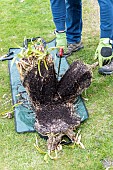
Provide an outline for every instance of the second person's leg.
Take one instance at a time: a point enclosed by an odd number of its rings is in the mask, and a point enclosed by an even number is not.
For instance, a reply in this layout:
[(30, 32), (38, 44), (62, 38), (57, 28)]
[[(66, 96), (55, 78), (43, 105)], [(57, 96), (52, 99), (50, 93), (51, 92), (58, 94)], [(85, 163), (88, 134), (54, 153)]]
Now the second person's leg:
[(82, 47), (83, 49), (83, 44), (81, 43), (82, 27), (82, 4), (81, 0), (66, 0), (66, 32), (68, 47), (67, 56), (71, 55), (74, 52), (81, 49)]
[[(101, 68), (99, 69), (99, 73), (102, 74), (112, 74), (113, 72), (113, 62), (112, 45), (109, 43), (113, 42), (109, 39), (113, 39), (113, 0), (98, 0), (98, 1), (100, 8), (100, 42), (98, 46), (95, 55), (96, 53), (95, 58), (98, 58), (99, 60), (99, 64)], [(106, 64), (107, 62), (105, 61), (111, 61), (107, 64)], [(103, 65), (105, 66), (102, 66)]]
[(67, 42), (70, 44), (79, 43), (81, 41), (82, 27), (82, 4), (81, 0), (66, 0), (66, 28)]

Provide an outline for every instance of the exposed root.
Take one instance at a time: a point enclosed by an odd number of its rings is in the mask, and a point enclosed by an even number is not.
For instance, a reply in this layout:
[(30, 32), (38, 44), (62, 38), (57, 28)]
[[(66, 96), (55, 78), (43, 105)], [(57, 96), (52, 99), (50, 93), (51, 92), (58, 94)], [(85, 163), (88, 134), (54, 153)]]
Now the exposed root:
[(99, 62), (96, 62), (90, 65), (91, 69), (95, 69), (99, 64)]
[(5, 118), (12, 119), (13, 117), (13, 112), (14, 111), (5, 113), (3, 117), (2, 116), (3, 120)]

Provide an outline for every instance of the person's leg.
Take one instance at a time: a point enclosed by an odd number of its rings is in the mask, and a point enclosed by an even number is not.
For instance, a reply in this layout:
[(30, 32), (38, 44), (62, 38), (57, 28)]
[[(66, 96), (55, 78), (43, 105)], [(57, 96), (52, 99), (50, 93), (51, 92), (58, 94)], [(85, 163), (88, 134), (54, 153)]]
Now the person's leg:
[(112, 45), (111, 46), (110, 42), (112, 43), (112, 41), (110, 41), (109, 43), (109, 39), (112, 39), (113, 41), (113, 0), (98, 0), (98, 1), (100, 8), (100, 41), (99, 45), (97, 49), (97, 53), (96, 53), (101, 62), (103, 61), (103, 64), (105, 63), (104, 61), (112, 61), (107, 64), (103, 66), (99, 69), (99, 73), (102, 74), (107, 74), (105, 75), (109, 74), (108, 75), (113, 73), (113, 62)]
[(56, 27), (56, 45), (58, 48), (61, 47), (64, 49), (65, 52), (67, 49), (67, 45), (66, 34), (65, 30), (66, 16), (66, 9), (65, 0), (50, 0), (52, 14), (54, 23)]
[(111, 38), (112, 34), (113, 26), (113, 0), (98, 0), (98, 1), (100, 8), (100, 38)]
[(69, 57), (72, 53), (77, 51), (81, 49), (82, 47), (83, 49), (83, 45), (81, 41), (82, 27), (82, 4), (81, 0), (66, 0), (66, 33), (68, 46), (67, 53), (66, 51), (65, 56)]
[(79, 43), (81, 41), (82, 25), (82, 4), (81, 0), (66, 0), (66, 28), (67, 42), (70, 44)]
[(65, 27), (66, 15), (66, 11), (65, 0), (50, 0), (51, 7), (53, 18), (54, 24), (55, 22), (56, 30), (59, 31), (65, 31)]
[[(83, 49), (83, 44), (81, 42), (82, 23), (82, 7), (81, 0), (50, 0), (52, 13), (53, 15), (53, 20), (55, 24), (56, 28), (56, 46), (61, 46), (63, 47), (65, 51), (65, 55), (66, 57), (71, 55), (73, 51), (74, 52), (80, 50), (82, 47)], [(65, 31), (65, 24), (67, 24), (66, 34), (62, 31)], [(67, 41), (68, 40), (69, 45), (67, 50)], [(66, 41), (66, 35), (67, 33), (67, 39)], [(67, 14), (68, 13), (70, 14)]]
[[(112, 9), (111, 10), (112, 14), (111, 12), (112, 18), (112, 30), (111, 37), (110, 37), (112, 41), (113, 39), (113, 0), (111, 0), (111, 5)], [(112, 45), (112, 52), (113, 50), (113, 43)]]

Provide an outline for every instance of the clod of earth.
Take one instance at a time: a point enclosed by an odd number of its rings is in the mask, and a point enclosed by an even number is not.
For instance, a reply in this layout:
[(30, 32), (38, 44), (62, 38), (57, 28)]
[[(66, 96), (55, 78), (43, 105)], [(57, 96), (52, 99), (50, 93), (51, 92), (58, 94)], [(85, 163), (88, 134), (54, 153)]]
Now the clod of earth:
[[(77, 142), (76, 136), (73, 130), (74, 130), (79, 126), (81, 121), (79, 117), (73, 107), (73, 103), (76, 97), (80, 95), (84, 90), (90, 86), (92, 76), (91, 71), (87, 65), (78, 60), (73, 62), (60, 81), (57, 80), (57, 76), (55, 72), (54, 63), (50, 54), (46, 54), (45, 58), (40, 61), (40, 66), (38, 62), (37, 64), (38, 59), (35, 55), (35, 53), (31, 53), (27, 58), (25, 57), (21, 58), (17, 64), (17, 67), (19, 71), (21, 81), (27, 92), (31, 101), (34, 111), (36, 115), (35, 128), (40, 135), (48, 136), (47, 145), (49, 153), (50, 152), (57, 149), (58, 145), (61, 143), (63, 135), (67, 135), (73, 142)], [(44, 49), (43, 51), (39, 47), (36, 49), (44, 53)], [(46, 61), (46, 66), (45, 64)]]

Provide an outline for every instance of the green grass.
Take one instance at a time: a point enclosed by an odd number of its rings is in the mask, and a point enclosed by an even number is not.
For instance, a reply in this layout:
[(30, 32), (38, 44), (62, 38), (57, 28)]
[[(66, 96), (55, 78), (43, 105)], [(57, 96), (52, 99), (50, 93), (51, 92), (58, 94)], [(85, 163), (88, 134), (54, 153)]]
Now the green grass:
[[(113, 160), (113, 101), (113, 76), (102, 76), (98, 74), (98, 67), (93, 72), (93, 77), (92, 84), (86, 92), (86, 96), (83, 92), (83, 97), (89, 99), (85, 103), (87, 107), (89, 114), (89, 119), (81, 125), (79, 129), (81, 129), (82, 141), (85, 146), (86, 150), (83, 150), (77, 146), (73, 149), (68, 146), (64, 146), (62, 151), (59, 154), (59, 159), (56, 161), (52, 161), (50, 159), (48, 164), (44, 162), (44, 156), (38, 153), (34, 147), (36, 133), (31, 133), (17, 134), (15, 131), (14, 119), (4, 119), (0, 118), (0, 169), (3, 170), (56, 170), (60, 169), (61, 170), (104, 170), (104, 168), (101, 161), (105, 159)], [(54, 32), (55, 27), (52, 18), (50, 7), (49, 0), (26, 0), (22, 3), (18, 0), (0, 0), (0, 23), (1, 21), (0, 30), (0, 56), (8, 52), (9, 48), (14, 47), (18, 45), (22, 46), (23, 41), (24, 37), (29, 38), (39, 36), (43, 37), (47, 41), (51, 40), (55, 37)], [(97, 3), (93, 0), (89, 1), (83, 0), (83, 19), (84, 23), (83, 30), (83, 37), (84, 49), (76, 53), (68, 59), (70, 63), (76, 59), (80, 59), (86, 63), (90, 64), (94, 62), (93, 59), (94, 54), (99, 41), (99, 21), (98, 8)], [(10, 103), (6, 106), (3, 105), (4, 101), (3, 96), (5, 93), (9, 99), (11, 98), (7, 61), (5, 62), (0, 62), (0, 113), (7, 110), (11, 107)], [(38, 135), (38, 140), (40, 144), (41, 148), (45, 149), (46, 141), (42, 139)]]

